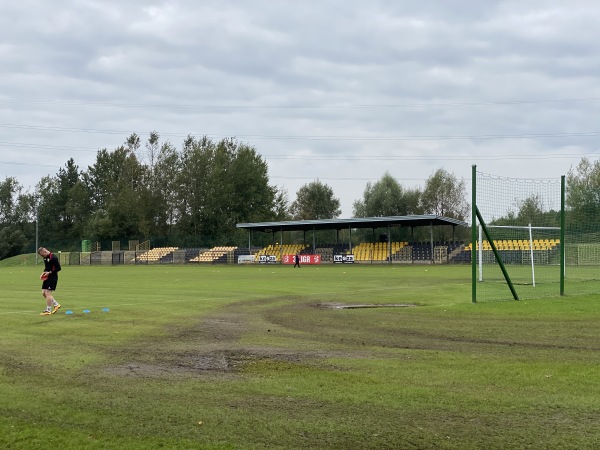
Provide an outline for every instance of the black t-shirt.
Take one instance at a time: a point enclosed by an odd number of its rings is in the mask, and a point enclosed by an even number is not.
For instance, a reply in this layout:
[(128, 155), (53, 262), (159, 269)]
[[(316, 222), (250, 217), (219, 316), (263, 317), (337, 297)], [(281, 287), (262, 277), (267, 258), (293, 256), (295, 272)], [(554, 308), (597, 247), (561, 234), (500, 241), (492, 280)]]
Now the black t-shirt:
[(51, 252), (44, 260), (45, 267), (44, 272), (50, 272), (49, 278), (58, 277), (57, 273), (61, 270), (61, 266), (59, 261), (57, 257)]

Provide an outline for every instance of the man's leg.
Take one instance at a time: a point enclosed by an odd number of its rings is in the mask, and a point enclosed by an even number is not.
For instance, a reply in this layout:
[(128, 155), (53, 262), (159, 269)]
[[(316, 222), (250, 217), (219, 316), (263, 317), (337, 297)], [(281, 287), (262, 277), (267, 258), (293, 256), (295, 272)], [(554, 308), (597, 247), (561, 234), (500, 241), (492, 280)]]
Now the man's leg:
[(44, 291), (43, 289), (43, 294), (46, 299), (46, 307), (47, 305), (46, 311), (51, 311), (49, 312), (54, 313), (62, 306), (54, 299), (52, 291), (53, 293), (53, 291), (49, 289), (45, 289)]
[(52, 309), (52, 312), (53, 314), (57, 312), (61, 307), (61, 306), (56, 300), (53, 295), (53, 291), (52, 290), (48, 290), (48, 293), (50, 297), (50, 301)]
[(51, 314), (52, 310), (52, 297), (49, 293), (47, 289), (42, 289), (42, 294), (46, 301), (46, 308), (42, 315), (46, 315)]

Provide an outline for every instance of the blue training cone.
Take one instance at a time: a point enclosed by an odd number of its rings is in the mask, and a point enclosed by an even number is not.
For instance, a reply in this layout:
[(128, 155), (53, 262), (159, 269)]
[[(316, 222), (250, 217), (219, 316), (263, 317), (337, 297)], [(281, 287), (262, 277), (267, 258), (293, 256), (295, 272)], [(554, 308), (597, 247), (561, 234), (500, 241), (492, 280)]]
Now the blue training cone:
[(64, 313), (68, 315), (70, 315), (74, 313), (70, 310), (68, 310)]
[(109, 308), (106, 307), (101, 310), (104, 312), (109, 312)]
[(83, 309), (83, 313), (87, 313), (85, 314), (90, 313), (90, 310), (89, 309), (85, 309), (84, 311)]

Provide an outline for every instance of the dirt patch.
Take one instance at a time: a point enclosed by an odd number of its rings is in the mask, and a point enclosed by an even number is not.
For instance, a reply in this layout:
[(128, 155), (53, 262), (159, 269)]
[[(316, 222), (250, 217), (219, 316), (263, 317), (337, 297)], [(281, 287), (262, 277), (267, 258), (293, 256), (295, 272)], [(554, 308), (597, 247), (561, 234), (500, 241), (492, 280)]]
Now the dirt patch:
[[(456, 318), (452, 322), (439, 315), (421, 314), (425, 308), (404, 313), (392, 308), (415, 308), (415, 304), (385, 304), (369, 303), (351, 304), (339, 302), (308, 302), (292, 297), (281, 297), (239, 303), (226, 306), (193, 322), (187, 321), (166, 325), (164, 335), (128, 342), (127, 346), (107, 349), (112, 365), (94, 368), (105, 375), (144, 378), (170, 378), (175, 376), (199, 378), (228, 379), (243, 376), (257, 363), (284, 363), (322, 368), (323, 370), (344, 371), (343, 367), (335, 365), (334, 359), (379, 357), (393, 351), (396, 358), (412, 356), (395, 351), (401, 349), (464, 352), (481, 354), (511, 352), (515, 345), (524, 349), (559, 350), (576, 350), (583, 355), (599, 349), (551, 341), (530, 342), (516, 339), (512, 332), (492, 333), (478, 329), (477, 318)], [(340, 314), (340, 309), (389, 308), (377, 314)], [(411, 320), (400, 320), (409, 316)]]
[(152, 363), (136, 362), (129, 362), (118, 366), (106, 368), (105, 373), (122, 376), (148, 378), (162, 378), (177, 375), (207, 376), (212, 374), (217, 375), (221, 375), (234, 372), (241, 366), (246, 358), (242, 355), (220, 353), (216, 352), (211, 354), (200, 354), (175, 357), (177, 355), (170, 355), (173, 357), (166, 359), (158, 359)]
[(151, 378), (164, 378), (176, 376), (200, 378), (213, 377), (233, 377), (241, 374), (245, 366), (261, 361), (283, 362), (290, 363), (323, 366), (318, 360), (332, 355), (313, 352), (282, 351), (281, 349), (265, 348), (240, 350), (216, 351), (209, 353), (202, 353), (196, 352), (190, 353), (172, 354), (165, 358), (154, 359), (153, 363), (134, 361), (115, 366), (107, 367), (102, 371), (107, 374), (128, 377)]
[[(111, 349), (114, 360), (125, 361), (99, 370), (107, 375), (146, 378), (167, 378), (175, 376), (190, 377), (216, 377), (223, 378), (240, 376), (245, 366), (250, 365), (258, 361), (267, 361), (329, 366), (323, 359), (334, 356), (343, 356), (340, 352), (323, 352), (312, 350), (305, 351), (274, 346), (253, 346), (242, 343), (243, 336), (264, 334), (270, 336), (286, 330), (281, 325), (270, 321), (263, 308), (269, 304), (264, 301), (246, 302), (225, 307), (216, 313), (204, 317), (195, 324), (182, 325), (177, 323), (166, 326), (167, 336), (132, 344), (125, 348)], [(295, 307), (310, 308), (310, 305), (294, 305)]]

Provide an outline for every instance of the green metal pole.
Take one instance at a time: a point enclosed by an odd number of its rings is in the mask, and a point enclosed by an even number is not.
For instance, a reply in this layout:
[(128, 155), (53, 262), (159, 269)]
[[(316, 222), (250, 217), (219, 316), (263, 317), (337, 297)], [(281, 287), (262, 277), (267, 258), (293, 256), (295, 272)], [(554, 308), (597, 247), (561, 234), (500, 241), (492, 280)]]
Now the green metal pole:
[(560, 294), (561, 296), (565, 295), (564, 289), (565, 273), (565, 188), (566, 186), (564, 174), (561, 178), (561, 204), (560, 227)]
[(476, 201), (476, 165), (472, 165), (472, 216), (471, 239), (472, 280), (472, 304), (477, 302), (477, 295), (476, 287), (477, 279), (476, 256), (477, 258), (476, 249), (476, 245), (477, 235), (476, 231), (477, 225), (477, 216), (476, 212), (477, 208)]
[(519, 300), (519, 298), (512, 282), (510, 278), (503, 262), (500, 256), (493, 240), (481, 215), (479, 210), (476, 207), (476, 212), (484, 234), (490, 245), (500, 268), (506, 281), (513, 296), (514, 300)]

